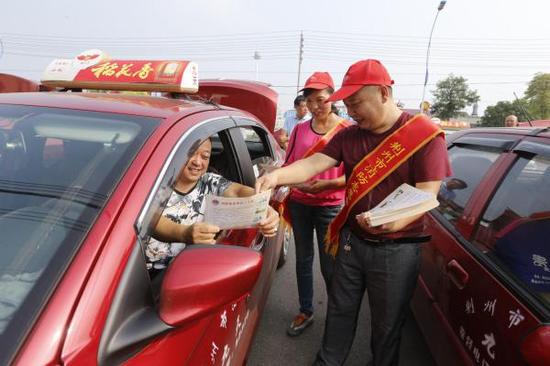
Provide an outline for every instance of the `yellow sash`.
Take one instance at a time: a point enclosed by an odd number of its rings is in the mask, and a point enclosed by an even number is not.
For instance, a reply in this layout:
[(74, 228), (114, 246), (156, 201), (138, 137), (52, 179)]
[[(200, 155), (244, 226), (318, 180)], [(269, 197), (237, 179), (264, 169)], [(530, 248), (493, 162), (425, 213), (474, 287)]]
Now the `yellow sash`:
[(345, 205), (329, 226), (325, 240), (325, 251), (334, 257), (338, 253), (339, 233), (355, 204), (417, 151), (443, 131), (423, 114), (418, 114), (407, 121), (393, 133), (387, 137), (360, 161), (356, 165), (346, 183), (346, 196)]

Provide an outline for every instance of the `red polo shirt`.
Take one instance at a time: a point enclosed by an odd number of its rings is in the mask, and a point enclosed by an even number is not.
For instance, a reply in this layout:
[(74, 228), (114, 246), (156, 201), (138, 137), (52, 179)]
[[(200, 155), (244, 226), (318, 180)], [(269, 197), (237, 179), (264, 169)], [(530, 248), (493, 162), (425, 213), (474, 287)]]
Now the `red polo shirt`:
[[(416, 183), (441, 180), (451, 175), (451, 169), (448, 157), (446, 145), (443, 134), (440, 134), (413, 155), (359, 201), (353, 208), (348, 216), (347, 223), (356, 235), (367, 238), (370, 236), (360, 228), (355, 217), (358, 214), (369, 210), (375, 206), (400, 185), (405, 182), (415, 187)], [(361, 160), (382, 141), (412, 117), (410, 114), (403, 112), (391, 129), (381, 134), (375, 134), (354, 124), (335, 135), (321, 152), (326, 155), (344, 164), (346, 178), (349, 178), (354, 167)], [(410, 224), (399, 232), (378, 236), (372, 239), (410, 237), (422, 235), (425, 228), (423, 217)]]

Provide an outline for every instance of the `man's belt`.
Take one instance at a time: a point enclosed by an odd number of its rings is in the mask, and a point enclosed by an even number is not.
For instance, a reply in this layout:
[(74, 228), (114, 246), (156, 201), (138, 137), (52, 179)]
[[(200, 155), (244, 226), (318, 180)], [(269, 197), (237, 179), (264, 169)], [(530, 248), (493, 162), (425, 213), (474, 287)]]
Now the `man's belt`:
[(359, 237), (359, 239), (363, 241), (369, 245), (378, 245), (395, 244), (422, 243), (427, 242), (431, 240), (431, 236), (429, 234), (428, 236), (408, 237), (403, 237), (391, 239), (371, 239), (363, 238)]

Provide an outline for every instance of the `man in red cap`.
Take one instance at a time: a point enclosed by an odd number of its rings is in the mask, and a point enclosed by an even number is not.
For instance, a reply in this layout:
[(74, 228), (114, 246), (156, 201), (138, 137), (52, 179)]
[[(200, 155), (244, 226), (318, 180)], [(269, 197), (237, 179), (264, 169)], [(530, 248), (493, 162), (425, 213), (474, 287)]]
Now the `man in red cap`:
[(332, 101), (343, 99), (349, 114), (357, 123), (341, 131), (318, 153), (261, 177), (256, 181), (256, 191), (262, 191), (280, 185), (296, 184), (305, 181), (310, 177), (343, 162), (346, 175), (346, 196), (344, 208), (332, 222), (327, 233), (325, 249), (336, 258), (330, 289), (325, 330), (322, 347), (317, 355), (316, 365), (341, 365), (345, 362), (355, 334), (356, 322), (364, 291), (367, 289), (371, 315), (373, 365), (398, 365), (400, 338), (408, 304), (415, 288), (420, 264), (421, 243), (430, 240), (425, 231), (422, 214), (401, 219), (372, 228), (360, 214), (373, 208), (400, 185), (406, 183), (425, 191), (437, 194), (442, 180), (451, 174), (444, 136), (441, 130), (423, 115), (411, 116), (397, 107), (392, 95), (393, 81), (384, 66), (377, 60), (360, 60), (349, 67), (340, 88), (327, 100)]

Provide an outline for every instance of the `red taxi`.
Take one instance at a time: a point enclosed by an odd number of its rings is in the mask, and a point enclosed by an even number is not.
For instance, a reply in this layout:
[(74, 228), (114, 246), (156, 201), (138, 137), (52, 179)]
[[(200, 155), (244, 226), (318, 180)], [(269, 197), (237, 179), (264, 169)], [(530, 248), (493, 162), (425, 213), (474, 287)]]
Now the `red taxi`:
[(161, 283), (150, 280), (144, 257), (144, 247), (172, 190), (172, 184), (194, 145), (210, 136), (213, 144), (211, 168), (230, 180), (253, 186), (261, 164), (282, 165), (281, 153), (271, 133), (274, 127), (277, 94), (265, 84), (233, 81), (202, 81), (197, 94), (205, 99), (181, 94), (175, 99), (140, 95), (82, 92), (75, 88), (121, 89), (189, 92), (197, 89), (196, 65), (188, 62), (122, 61), (112, 60), (93, 55), (76, 60), (57, 60), (51, 64), (42, 81), (51, 87), (66, 87), (69, 91), (0, 94), (0, 315), (0, 364), (33, 365), (125, 364), (130, 365), (240, 365), (244, 363), (274, 276), (285, 235), (282, 229), (275, 238), (265, 238), (255, 229), (226, 230), (217, 238), (218, 245), (190, 245), (171, 262)]
[(459, 131), (447, 136), (449, 155), (454, 175), (444, 181), (438, 197), (441, 205), (428, 214), (428, 227), (433, 239), (424, 246), (419, 284), (412, 303), (413, 311), (435, 359), (439, 365), (550, 365), (550, 133), (548, 128), (515, 128), (471, 129)]

